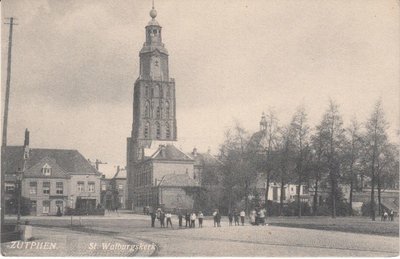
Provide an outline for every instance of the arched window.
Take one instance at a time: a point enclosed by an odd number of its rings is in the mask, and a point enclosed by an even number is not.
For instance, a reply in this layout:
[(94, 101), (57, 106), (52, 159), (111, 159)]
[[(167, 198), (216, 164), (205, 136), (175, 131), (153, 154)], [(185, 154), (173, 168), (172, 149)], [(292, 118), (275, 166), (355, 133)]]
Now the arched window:
[(149, 122), (146, 122), (144, 130), (144, 137), (146, 140), (149, 136), (149, 132), (150, 124)]
[(166, 138), (169, 139), (171, 135), (170, 132), (170, 127), (168, 123), (166, 123)]
[(150, 102), (147, 100), (145, 104), (145, 117), (148, 118), (150, 117)]
[(151, 97), (155, 97), (155, 91), (154, 87), (151, 87)]
[(165, 104), (165, 109), (166, 117), (169, 118), (170, 118), (170, 108), (168, 100)]
[(149, 97), (149, 86), (145, 86), (145, 96), (148, 97)]
[(159, 86), (157, 85), (156, 84), (153, 88), (152, 98), (153, 97), (158, 97), (159, 95)]
[(163, 98), (163, 90), (162, 86), (160, 86), (159, 91), (159, 97)]
[(156, 138), (159, 139), (161, 138), (161, 127), (159, 122), (156, 122)]
[(160, 105), (158, 105), (156, 111), (156, 118), (159, 119), (161, 118), (161, 110)]

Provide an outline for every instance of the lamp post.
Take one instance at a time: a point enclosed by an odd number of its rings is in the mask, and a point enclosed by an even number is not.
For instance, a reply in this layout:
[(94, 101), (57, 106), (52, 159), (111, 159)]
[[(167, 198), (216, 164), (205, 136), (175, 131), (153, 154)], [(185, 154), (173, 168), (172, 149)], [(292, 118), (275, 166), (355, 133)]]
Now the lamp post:
[(17, 227), (21, 226), (20, 225), (21, 215), (21, 205), (22, 187), (22, 182), (24, 171), (22, 170), (18, 170), (16, 173), (16, 177), (18, 189), (17, 194), (18, 192), (17, 207)]

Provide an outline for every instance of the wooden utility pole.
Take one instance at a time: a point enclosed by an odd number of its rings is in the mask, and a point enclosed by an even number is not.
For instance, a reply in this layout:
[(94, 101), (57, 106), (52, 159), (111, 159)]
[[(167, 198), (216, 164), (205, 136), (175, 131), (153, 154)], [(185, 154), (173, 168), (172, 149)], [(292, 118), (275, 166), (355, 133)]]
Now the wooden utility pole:
[(4, 23), (10, 25), (9, 33), (8, 54), (7, 72), (6, 87), (5, 106), (4, 110), (3, 127), (2, 143), (1, 150), (1, 223), (4, 224), (5, 202), (4, 196), (5, 180), (4, 182), (5, 174), (5, 148), (7, 144), (7, 129), (8, 119), (9, 97), (10, 93), (11, 71), (11, 58), (12, 44), (13, 26), (18, 24), (13, 23), (15, 18), (11, 17), (12, 18), (5, 18), (9, 20), (9, 23)]
[(12, 18), (7, 18), (10, 22), (4, 24), (9, 24), (10, 26), (9, 32), (8, 53), (7, 72), (6, 87), (5, 106), (4, 111), (3, 126), (2, 147), (5, 147), (7, 144), (7, 133), (8, 119), (9, 101), (10, 89), (11, 75), (11, 71), (12, 51), (12, 44), (13, 26), (17, 24), (14, 24), (14, 19), (16, 18), (10, 17)]

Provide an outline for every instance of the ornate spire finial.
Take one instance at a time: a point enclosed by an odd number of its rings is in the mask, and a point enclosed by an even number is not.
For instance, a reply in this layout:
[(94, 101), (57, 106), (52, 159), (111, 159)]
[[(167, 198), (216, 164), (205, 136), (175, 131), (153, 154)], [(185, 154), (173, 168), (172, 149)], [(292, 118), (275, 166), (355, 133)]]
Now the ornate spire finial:
[(157, 13), (154, 7), (154, 0), (152, 0), (152, 8), (150, 12), (150, 15), (152, 19), (156, 19), (155, 18), (157, 15)]

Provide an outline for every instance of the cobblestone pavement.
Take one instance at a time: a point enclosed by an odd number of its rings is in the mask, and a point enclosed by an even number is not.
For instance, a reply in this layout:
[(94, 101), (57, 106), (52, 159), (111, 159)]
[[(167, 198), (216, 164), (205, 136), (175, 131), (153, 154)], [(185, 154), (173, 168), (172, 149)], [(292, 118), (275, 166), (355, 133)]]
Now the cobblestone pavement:
[[(34, 228), (35, 241), (50, 241), (58, 243), (56, 251), (27, 249), (12, 249), (5, 247), (10, 243), (2, 245), (4, 255), (30, 256), (53, 255), (84, 256), (147, 256), (151, 255), (166, 256), (286, 256), (393, 256), (399, 255), (399, 238), (395, 237), (327, 231), (308, 229), (267, 226), (230, 226), (224, 221), (221, 228), (214, 228), (212, 220), (205, 220), (203, 228), (188, 229), (184, 228), (177, 228), (176, 224), (173, 229), (161, 229), (157, 221), (155, 228), (151, 228), (148, 216), (129, 214), (110, 214), (103, 217), (82, 217), (81, 222), (84, 227), (73, 230), (69, 229), (70, 219), (66, 217), (48, 217), (44, 218), (34, 217), (29, 218)], [(136, 250), (124, 249), (124, 245), (138, 245)], [(90, 249), (91, 243), (96, 244), (96, 249)], [(74, 224), (79, 223), (79, 218), (74, 218)], [(103, 244), (110, 244), (106, 250)]]

